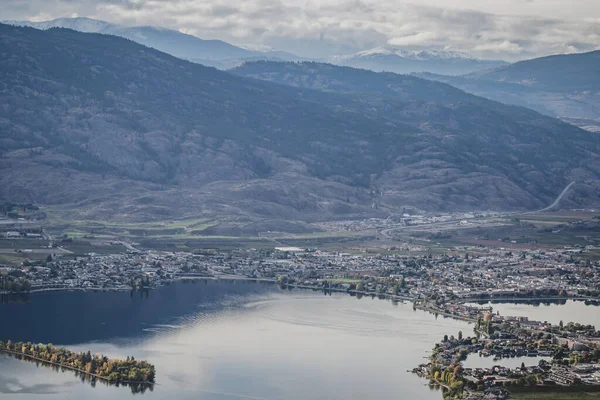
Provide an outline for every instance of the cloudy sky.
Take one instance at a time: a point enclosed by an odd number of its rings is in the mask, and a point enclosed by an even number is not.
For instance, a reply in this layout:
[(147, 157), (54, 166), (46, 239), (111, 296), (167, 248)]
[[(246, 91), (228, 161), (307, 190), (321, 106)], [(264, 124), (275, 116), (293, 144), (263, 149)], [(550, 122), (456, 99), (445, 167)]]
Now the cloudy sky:
[(84, 16), (127, 25), (153, 25), (175, 29), (207, 39), (221, 39), (237, 44), (267, 45), (306, 56), (319, 57), (327, 55), (348, 53), (380, 46), (392, 46), (410, 49), (431, 49), (465, 51), (484, 58), (500, 58), (512, 60), (557, 53), (577, 52), (600, 49), (600, 0), (311, 0), (245, 0), (241, 1), (221, 0), (1, 0), (0, 19), (42, 21), (61, 17)]

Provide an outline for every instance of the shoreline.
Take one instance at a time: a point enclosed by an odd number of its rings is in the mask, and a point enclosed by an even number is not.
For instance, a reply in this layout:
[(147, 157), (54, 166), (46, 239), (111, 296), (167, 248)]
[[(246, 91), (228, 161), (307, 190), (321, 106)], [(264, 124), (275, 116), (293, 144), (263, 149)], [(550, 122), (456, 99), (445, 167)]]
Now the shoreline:
[[(394, 301), (413, 302), (413, 309), (469, 323), (475, 323), (477, 319), (458, 313), (447, 312), (438, 309), (436, 305), (431, 305), (420, 300), (386, 293), (380, 293), (350, 290), (340, 288), (325, 288), (321, 286), (315, 286), (300, 284), (281, 284), (282, 287), (286, 287), (311, 290), (321, 292), (325, 291), (343, 293), (352, 296), (367, 296)], [(440, 307), (446, 307), (455, 304), (462, 304), (478, 302), (485, 303), (497, 301), (505, 302), (518, 301), (543, 301), (547, 300), (558, 301), (567, 300), (582, 301), (598, 299), (578, 296), (546, 296), (544, 297), (524, 297), (473, 299), (463, 299), (445, 302)], [(252, 278), (234, 275), (224, 275), (220, 276), (185, 276), (165, 281), (159, 286), (141, 289), (145, 290), (156, 289), (171, 283), (183, 282), (204, 281), (212, 280), (257, 282), (261, 282), (280, 285), (278, 280), (266, 278)], [(30, 360), (56, 366), (89, 376), (110, 384), (145, 385), (152, 385), (156, 383), (124, 381), (115, 382), (80, 369), (54, 363), (29, 355), (0, 349), (0, 354), (5, 353), (16, 357), (20, 356)], [(50, 288), (46, 289), (37, 289), (22, 294), (47, 292), (68, 291), (139, 291), (139, 289), (123, 288)], [(436, 384), (449, 390), (449, 386), (437, 380)], [(472, 393), (469, 389), (465, 388), (466, 393)]]
[(469, 323), (474, 323), (478, 320), (471, 318), (470, 318), (460, 315), (453, 314), (441, 311), (436, 310), (430, 307), (424, 306), (419, 305), (421, 304), (417, 304), (414, 308), (433, 314), (441, 315), (445, 317), (451, 318)]
[(448, 302), (454, 304), (477, 303), (504, 302), (503, 301), (509, 302), (534, 301), (544, 301), (549, 300), (553, 301), (560, 300), (565, 300), (584, 301), (588, 300), (595, 301), (600, 301), (600, 299), (592, 297), (572, 296), (546, 296), (542, 297), (513, 297), (491, 298), (478, 299), (476, 298), (461, 299), (460, 301)]
[[(49, 288), (34, 289), (26, 292), (18, 292), (0, 291), (0, 295), (20, 295), (53, 292), (119, 292), (149, 290), (157, 289), (168, 284), (186, 281), (203, 280), (213, 280), (261, 282), (278, 284), (277, 279), (267, 278), (251, 278), (243, 276), (229, 275), (221, 276), (185, 276), (169, 280), (159, 286), (143, 288), (119, 287), (98, 288), (94, 287), (86, 288), (77, 287)], [(543, 297), (479, 298), (474, 298), (460, 299), (447, 302), (451, 304), (481, 303), (502, 302), (556, 301), (562, 300), (585, 301), (600, 301), (599, 298), (576, 296), (547, 296)], [(388, 299), (394, 301), (408, 301), (413, 302), (422, 300), (404, 296), (394, 295), (387, 293), (377, 293), (361, 291), (329, 288), (329, 292), (346, 293), (352, 295), (373, 296)], [(442, 312), (426, 307), (421, 307), (418, 303), (415, 307), (422, 310), (453, 318), (470, 322), (475, 322), (471, 319), (460, 318), (462, 316)], [(286, 284), (287, 287), (309, 290), (313, 290), (322, 291), (324, 288), (299, 284)]]
[[(106, 288), (90, 287), (85, 288), (81, 287), (64, 287), (62, 288), (42, 288), (19, 292), (0, 291), (0, 295), (16, 295), (31, 294), (51, 292), (115, 292), (140, 291), (140, 288), (122, 287), (108, 287)], [(248, 278), (241, 276), (212, 276), (204, 277), (193, 276), (189, 277), (181, 277), (165, 281), (165, 283), (158, 286), (143, 288), (149, 290), (157, 289), (172, 283), (195, 280), (230, 280), (253, 281), (273, 283), (277, 283), (275, 279), (257, 278)]]
[(157, 384), (153, 382), (137, 381), (119, 381), (115, 382), (108, 380), (108, 378), (103, 377), (96, 374), (89, 373), (83, 370), (69, 366), (53, 362), (46, 360), (30, 355), (22, 353), (15, 352), (4, 349), (0, 349), (0, 354), (6, 354), (14, 356), (16, 358), (18, 356), (42, 363), (44, 364), (56, 366), (70, 371), (82, 373), (83, 374), (108, 383), (111, 384), (141, 385), (152, 386)]

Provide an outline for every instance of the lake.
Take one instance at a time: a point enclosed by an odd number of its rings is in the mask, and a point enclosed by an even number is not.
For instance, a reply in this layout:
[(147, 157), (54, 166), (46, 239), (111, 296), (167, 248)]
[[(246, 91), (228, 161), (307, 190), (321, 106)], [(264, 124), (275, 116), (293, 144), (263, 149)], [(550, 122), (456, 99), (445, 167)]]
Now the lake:
[[(456, 336), (461, 329), (466, 336), (472, 332), (472, 325), (414, 310), (411, 304), (398, 304), (368, 297), (360, 299), (344, 294), (325, 295), (319, 292), (282, 290), (271, 284), (236, 281), (198, 281), (194, 283), (177, 283), (145, 293), (109, 292), (62, 292), (34, 294), (24, 299), (13, 299), (0, 305), (0, 339), (52, 343), (77, 350), (124, 358), (131, 355), (155, 364), (157, 371), (157, 383), (152, 390), (135, 396), (153, 399), (332, 399), (396, 397), (410, 399), (442, 399), (441, 392), (429, 389), (426, 381), (406, 371), (424, 362), (434, 344), (446, 334)], [(129, 388), (109, 386), (99, 382), (94, 386), (77, 378), (72, 372), (56, 372), (49, 368), (0, 356), (0, 398), (5, 399), (127, 399), (133, 396)]]
[(586, 305), (583, 301), (565, 300), (551, 302), (535, 302), (531, 301), (527, 302), (488, 302), (472, 303), (469, 305), (484, 306), (492, 306), (494, 313), (498, 312), (504, 316), (523, 316), (527, 317), (531, 320), (544, 321), (557, 325), (562, 320), (564, 324), (571, 322), (578, 322), (582, 324), (589, 324), (594, 325), (596, 329), (600, 329), (600, 309), (594, 305)]
[(469, 355), (462, 363), (465, 368), (491, 368), (495, 366), (501, 366), (513, 369), (520, 367), (523, 363), (528, 367), (538, 365), (540, 360), (544, 360), (548, 362), (553, 358), (551, 357), (530, 357), (526, 356), (502, 358), (495, 361), (493, 356), (485, 357), (475, 353)]

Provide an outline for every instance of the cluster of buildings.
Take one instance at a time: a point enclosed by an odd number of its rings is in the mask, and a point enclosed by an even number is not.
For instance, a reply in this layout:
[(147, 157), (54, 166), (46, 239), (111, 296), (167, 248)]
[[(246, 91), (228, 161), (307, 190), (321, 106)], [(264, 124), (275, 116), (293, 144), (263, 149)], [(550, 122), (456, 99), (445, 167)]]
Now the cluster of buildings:
[(510, 298), (579, 297), (600, 297), (600, 268), (597, 262), (584, 261), (583, 253), (595, 250), (575, 246), (551, 250), (524, 250), (517, 252), (485, 247), (466, 248), (451, 254), (425, 254), (410, 256), (394, 254), (349, 253), (308, 249), (288, 248), (264, 250), (244, 249), (228, 252), (207, 251), (202, 253), (146, 251), (137, 251), (131, 248), (126, 253), (112, 254), (89, 254), (83, 257), (71, 257), (67, 254), (59, 254), (47, 260), (26, 262), (23, 267), (15, 267), (16, 274), (31, 281), (32, 289), (57, 288), (113, 288), (122, 289), (141, 279), (151, 286), (159, 285), (164, 281), (185, 277), (229, 277), (274, 280), (284, 276), (288, 284), (348, 291), (357, 290), (360, 282), (360, 291), (367, 294), (394, 295), (410, 300), (433, 299), (438, 305), (477, 300)]
[[(432, 312), (445, 314), (461, 319), (475, 322), (475, 337), (462, 338), (462, 332), (458, 338), (446, 337), (434, 347), (429, 363), (421, 365), (413, 371), (427, 377), (437, 383), (440, 376), (449, 376), (444, 371), (451, 371), (454, 388), (478, 393), (471, 398), (479, 398), (492, 388), (521, 386), (550, 388), (555, 387), (580, 385), (592, 387), (600, 393), (600, 331), (592, 326), (573, 323), (554, 325), (547, 322), (534, 321), (524, 317), (504, 316), (493, 314), (489, 308), (472, 306), (461, 304), (449, 304), (441, 305), (434, 301), (420, 301), (419, 306)], [(488, 368), (471, 368), (464, 365), (466, 359), (478, 356), (483, 357), (492, 357), (496, 364)], [(504, 359), (515, 359), (522, 360), (521, 366), (512, 368), (502, 365)], [(494, 394), (493, 398), (504, 399), (506, 394), (501, 391)]]
[(402, 226), (408, 226), (429, 225), (443, 223), (456, 223), (460, 225), (466, 225), (476, 219), (503, 217), (506, 213), (490, 211), (483, 211), (481, 212), (449, 213), (435, 213), (423, 214), (407, 212), (401, 214), (393, 215), (387, 218), (372, 218), (356, 220), (346, 220), (319, 222), (314, 224), (325, 230), (337, 232), (342, 231), (347, 231), (362, 232), (377, 229), (395, 229)]

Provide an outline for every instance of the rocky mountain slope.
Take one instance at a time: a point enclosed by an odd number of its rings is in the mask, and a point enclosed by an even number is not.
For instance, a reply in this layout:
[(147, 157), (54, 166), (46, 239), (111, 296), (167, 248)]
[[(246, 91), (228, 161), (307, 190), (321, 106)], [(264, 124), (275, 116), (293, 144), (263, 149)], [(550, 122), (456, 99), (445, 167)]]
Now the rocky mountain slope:
[(538, 207), (520, 195), (530, 182), (538, 182), (537, 195), (553, 197), (561, 191), (554, 189), (576, 180), (575, 196), (566, 199), (573, 207), (593, 200), (597, 192), (596, 171), (596, 149), (587, 154), (586, 161), (574, 163), (569, 153), (584, 142), (593, 143), (591, 149), (597, 148), (598, 138), (524, 108), (508, 106), (468, 94), (448, 85), (437, 85), (433, 82), (411, 76), (373, 72), (324, 64), (256, 62), (246, 64), (233, 70), (235, 74), (297, 87), (308, 88), (360, 98), (364, 111), (376, 115), (377, 119), (399, 120), (417, 127), (424, 133), (417, 135), (419, 143), (411, 157), (396, 158), (405, 165), (395, 164), (393, 169), (383, 173), (376, 182), (385, 188), (386, 201), (395, 204), (416, 203), (413, 197), (427, 199), (427, 203), (441, 209), (459, 192), (463, 207), (466, 203), (476, 208), (484, 206), (481, 199), (486, 198), (486, 204), (491, 208), (514, 207)]
[[(229, 73), (181, 60), (122, 38), (61, 29), (39, 30), (0, 24), (0, 200), (72, 206), (74, 218), (131, 219), (157, 219), (196, 215), (221, 215), (293, 220), (310, 220), (379, 215), (409, 207), (432, 210), (499, 209), (533, 209), (548, 205), (569, 181), (585, 182), (597, 179), (600, 172), (600, 141), (582, 130), (523, 108), (506, 106), (465, 93), (450, 86), (413, 77), (376, 73), (316, 63), (252, 63)], [(576, 200), (585, 205), (592, 199), (591, 193)]]

